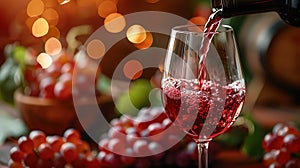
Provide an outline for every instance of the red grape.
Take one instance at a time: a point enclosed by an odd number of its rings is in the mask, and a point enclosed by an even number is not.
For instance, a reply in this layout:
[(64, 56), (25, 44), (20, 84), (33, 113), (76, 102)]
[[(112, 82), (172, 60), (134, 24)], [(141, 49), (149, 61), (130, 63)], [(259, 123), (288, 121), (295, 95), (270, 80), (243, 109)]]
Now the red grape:
[(161, 124), (157, 122), (153, 123), (148, 126), (148, 136), (151, 136), (151, 139), (154, 141), (158, 141), (162, 139), (164, 135), (165, 134), (159, 134), (162, 133), (165, 129), (165, 127)]
[(50, 160), (38, 159), (37, 166), (37, 168), (52, 168), (52, 163), (53, 165), (52, 160)]
[(48, 143), (42, 143), (38, 148), (37, 150), (40, 158), (45, 160), (53, 158), (54, 154), (54, 152), (51, 147)]
[(60, 153), (55, 153), (54, 155), (53, 162), (53, 166), (56, 168), (65, 168), (66, 162), (63, 157)]
[(91, 149), (88, 143), (84, 141), (79, 140), (76, 145), (77, 152), (85, 155), (90, 155), (91, 151)]
[(40, 86), (39, 84), (40, 93), (40, 97), (52, 99), (56, 96), (54, 94), (54, 90), (55, 82), (56, 82), (54, 78), (50, 77), (46, 77), (42, 79), (41, 78)]
[(285, 146), (290, 153), (295, 153), (299, 151), (300, 151), (300, 136), (297, 136), (293, 134), (288, 134), (285, 136), (283, 141)]
[(66, 100), (71, 98), (72, 96), (72, 80), (61, 80), (63, 81), (58, 81), (55, 85), (54, 89), (54, 93), (57, 99), (62, 100)]
[(126, 165), (130, 165), (134, 164), (134, 163), (136, 160), (135, 156), (134, 158), (133, 155), (134, 153), (132, 148), (128, 148), (125, 150), (126, 156), (125, 155), (121, 155), (120, 158), (121, 162), (125, 164)]
[(35, 148), (39, 147), (39, 145), (46, 142), (46, 134), (42, 131), (36, 130), (34, 130), (30, 132), (29, 137), (32, 141), (33, 141), (34, 145)]
[(34, 149), (34, 144), (32, 140), (25, 136), (23, 136), (18, 139), (19, 148), (22, 152), (27, 153), (32, 153)]
[(11, 148), (10, 151), (10, 157), (14, 162), (18, 162), (21, 163), (24, 158), (24, 153), (16, 146), (15, 146)]
[(150, 151), (148, 146), (148, 142), (145, 140), (140, 140), (140, 139), (136, 141), (135, 142), (133, 146), (133, 151), (138, 155), (148, 155), (146, 154), (150, 155), (151, 152)]
[(23, 136), (19, 138), (18, 142), (18, 146), (12, 147), (10, 151), (10, 160), (9, 166), (19, 168), (19, 166), (24, 166), (30, 168), (53, 168), (51, 167), (60, 168), (71, 167), (78, 168), (76, 167), (96, 168), (100, 167), (100, 163), (96, 157), (95, 159), (95, 153), (91, 149), (90, 145), (85, 141), (81, 139), (81, 135), (76, 129), (70, 128), (64, 132), (64, 137), (56, 135), (47, 136), (44, 132), (36, 130), (31, 131), (28, 136)]
[(74, 62), (70, 62), (72, 61), (68, 62), (62, 65), (61, 70), (61, 74), (68, 73), (72, 74), (73, 72), (74, 66), (75, 66)]
[(124, 140), (125, 136), (125, 130), (120, 126), (114, 126), (116, 127), (111, 127), (108, 131), (108, 136), (111, 138), (115, 138), (119, 139)]
[(65, 131), (63, 136), (65, 137), (67, 142), (71, 142), (75, 144), (81, 139), (81, 135), (80, 132), (75, 129), (71, 128)]
[(280, 165), (282, 166), (283, 165), (290, 159), (290, 153), (285, 149), (287, 148), (283, 148), (279, 150), (276, 158), (276, 162)]
[(273, 128), (272, 132), (269, 133), (265, 135), (263, 142), (263, 147), (266, 153), (264, 155), (264, 165), (269, 167), (297, 167), (297, 163), (295, 163), (295, 159), (294, 159), (292, 154), (300, 151), (300, 138), (299, 133), (296, 127), (293, 123), (277, 123)]
[(24, 159), (24, 164), (30, 168), (35, 168), (37, 165), (38, 159), (35, 153), (31, 153), (27, 155), (26, 155)]
[(45, 73), (42, 75), (48, 74), (46, 75), (50, 76), (54, 78), (58, 78), (61, 74), (60, 71), (62, 64), (61, 64), (57, 62), (53, 62), (46, 70), (45, 68)]
[(71, 163), (72, 161), (76, 160), (78, 156), (77, 153), (76, 147), (73, 143), (67, 142), (65, 143), (61, 146), (60, 152), (63, 157), (66, 161), (67, 163)]
[(9, 168), (23, 168), (25, 167), (21, 164), (23, 163), (15, 162), (14, 161), (10, 159), (8, 162), (8, 164)]
[(125, 151), (125, 146), (124, 141), (119, 140), (121, 139), (114, 138), (112, 139), (110, 139), (108, 144), (108, 148), (111, 152), (118, 153), (124, 153)]
[(300, 167), (299, 162), (298, 160), (293, 158), (293, 159), (290, 160), (285, 164), (285, 168), (299, 168)]
[(54, 152), (59, 152), (62, 145), (62, 144), (66, 143), (65, 142), (62, 137), (58, 136), (49, 136), (46, 138), (47, 144), (48, 142)]
[(262, 144), (265, 151), (269, 151), (273, 149), (280, 149), (283, 145), (283, 137), (275, 134), (270, 133), (268, 134), (264, 137), (263, 144)]
[(100, 164), (98, 160), (98, 159), (91, 157), (87, 157), (85, 163), (85, 167), (88, 168), (100, 168)]

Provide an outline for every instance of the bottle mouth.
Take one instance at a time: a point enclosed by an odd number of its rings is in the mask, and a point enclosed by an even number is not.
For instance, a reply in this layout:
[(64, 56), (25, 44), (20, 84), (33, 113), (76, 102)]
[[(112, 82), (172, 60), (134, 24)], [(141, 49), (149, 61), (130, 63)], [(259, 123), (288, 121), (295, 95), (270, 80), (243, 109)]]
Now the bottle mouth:
[(222, 7), (222, 0), (212, 0), (211, 3), (212, 1), (212, 6), (213, 10), (221, 9)]

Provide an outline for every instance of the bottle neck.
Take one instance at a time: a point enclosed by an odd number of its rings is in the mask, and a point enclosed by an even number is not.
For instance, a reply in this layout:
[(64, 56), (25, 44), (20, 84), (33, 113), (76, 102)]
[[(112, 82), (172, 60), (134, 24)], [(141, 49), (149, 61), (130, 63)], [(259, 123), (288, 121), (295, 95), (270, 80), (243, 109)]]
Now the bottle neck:
[(281, 1), (283, 0), (212, 0), (212, 7), (216, 9), (222, 9), (222, 17), (226, 18), (234, 16), (243, 15), (248, 14), (265, 12), (272, 11), (277, 11), (280, 7)]

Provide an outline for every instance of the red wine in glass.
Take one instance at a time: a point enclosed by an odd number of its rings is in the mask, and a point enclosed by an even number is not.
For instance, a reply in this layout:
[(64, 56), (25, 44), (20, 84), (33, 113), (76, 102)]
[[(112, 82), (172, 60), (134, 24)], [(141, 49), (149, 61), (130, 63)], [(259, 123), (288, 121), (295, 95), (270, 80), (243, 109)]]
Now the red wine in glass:
[(165, 110), (168, 116), (173, 122), (177, 126), (193, 139), (197, 143), (199, 154), (199, 168), (208, 168), (208, 153), (207, 153), (209, 142), (215, 137), (223, 133), (231, 127), (241, 112), (245, 99), (246, 90), (233, 30), (230, 26), (225, 25), (221, 25), (220, 11), (217, 11), (211, 15), (207, 23), (204, 27), (204, 31), (201, 31), (201, 26), (197, 25), (190, 25), (173, 27), (164, 66), (164, 70), (162, 82), (162, 99)]
[[(202, 140), (211, 139), (221, 134), (230, 128), (240, 113), (245, 99), (245, 87), (242, 81), (236, 81), (226, 86), (222, 86), (216, 83), (206, 81), (202, 84), (197, 80), (188, 80), (182, 79), (166, 78), (163, 82), (163, 90), (162, 94), (165, 110), (172, 121), (191, 137), (195, 140)], [(220, 94), (218, 90), (222, 90)]]

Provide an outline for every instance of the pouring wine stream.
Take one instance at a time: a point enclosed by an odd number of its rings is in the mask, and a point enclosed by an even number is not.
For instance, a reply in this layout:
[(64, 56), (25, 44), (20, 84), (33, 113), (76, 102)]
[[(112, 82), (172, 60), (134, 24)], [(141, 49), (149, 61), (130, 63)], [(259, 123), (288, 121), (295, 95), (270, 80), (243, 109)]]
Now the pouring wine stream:
[(210, 16), (204, 28), (204, 33), (206, 33), (204, 36), (202, 41), (201, 44), (199, 55), (200, 59), (199, 64), (199, 78), (200, 86), (202, 86), (204, 79), (205, 81), (206, 76), (205, 65), (205, 61), (209, 47), (213, 38), (214, 34), (217, 30), (222, 20), (221, 13), (222, 11), (223, 10), (219, 9), (214, 11)]

